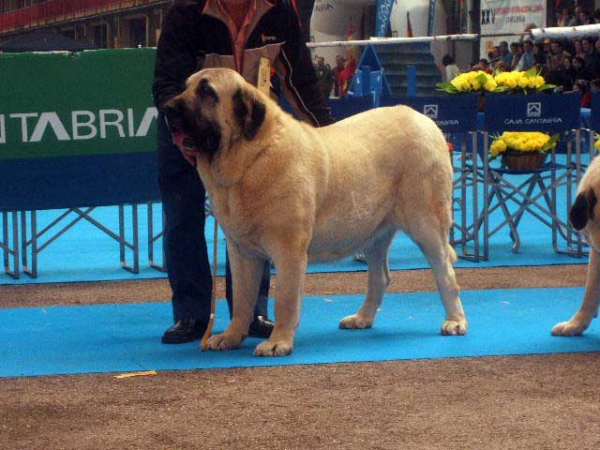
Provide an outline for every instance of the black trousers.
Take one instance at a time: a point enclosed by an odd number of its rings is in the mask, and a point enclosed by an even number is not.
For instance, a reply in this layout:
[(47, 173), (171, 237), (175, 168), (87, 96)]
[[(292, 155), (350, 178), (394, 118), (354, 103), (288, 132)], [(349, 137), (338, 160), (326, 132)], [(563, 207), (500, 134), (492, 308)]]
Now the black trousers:
[[(204, 231), (205, 225), (205, 189), (195, 169), (184, 159), (179, 150), (173, 143), (163, 115), (159, 115), (157, 134), (159, 182), (165, 219), (163, 239), (164, 252), (168, 278), (173, 294), (172, 299), (173, 315), (175, 323), (183, 318), (193, 318), (208, 322), (210, 315), (212, 279)], [(270, 267), (267, 261), (263, 275), (255, 315), (267, 316), (267, 303), (270, 279)], [(226, 294), (231, 315), (232, 289), (228, 257), (226, 267)]]

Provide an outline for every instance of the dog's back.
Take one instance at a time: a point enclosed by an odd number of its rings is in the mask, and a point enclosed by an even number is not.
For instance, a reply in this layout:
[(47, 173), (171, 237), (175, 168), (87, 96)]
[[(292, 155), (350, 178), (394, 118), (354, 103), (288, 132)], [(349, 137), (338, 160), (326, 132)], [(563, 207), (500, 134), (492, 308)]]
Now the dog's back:
[(443, 135), (435, 123), (425, 116), (407, 107), (398, 106), (368, 111), (321, 129), (313, 130), (328, 156), (329, 163), (327, 192), (317, 214), (314, 237), (314, 248), (318, 248), (338, 251), (342, 254), (349, 253), (366, 238), (385, 229), (402, 229), (410, 232), (421, 221), (423, 216), (432, 216), (431, 220), (441, 221), (437, 216), (441, 215), (444, 228), (449, 227), (451, 219), (452, 170), (447, 145)]

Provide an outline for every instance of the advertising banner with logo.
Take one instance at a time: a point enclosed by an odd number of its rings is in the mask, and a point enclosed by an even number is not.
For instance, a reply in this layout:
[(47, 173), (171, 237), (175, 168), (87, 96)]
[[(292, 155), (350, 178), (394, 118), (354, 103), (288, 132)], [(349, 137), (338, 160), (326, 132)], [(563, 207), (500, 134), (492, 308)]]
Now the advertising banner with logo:
[[(546, 0), (481, 0), (481, 6), (480, 23), (482, 35), (492, 34), (515, 33), (523, 32), (526, 26), (533, 23), (537, 28), (546, 27)], [(481, 38), (481, 57), (487, 58), (487, 54), (492, 50), (493, 46), (504, 40), (508, 42), (517, 41), (519, 37), (511, 36), (503, 37), (497, 37)]]
[(390, 26), (390, 19), (394, 0), (377, 0), (376, 32), (376, 37), (386, 37), (388, 33)]
[(0, 163), (0, 210), (40, 209), (139, 202), (158, 198), (155, 148), (157, 112), (153, 105), (151, 90), (155, 53), (153, 49), (132, 49), (128, 50), (102, 50), (79, 53), (11, 54), (0, 55)]
[(580, 110), (581, 98), (580, 94), (548, 95), (500, 95), (486, 95), (486, 111), (484, 121), (484, 128), (492, 132), (515, 131), (539, 131), (560, 132), (581, 128), (581, 115)]
[(436, 122), (436, 123), (444, 133), (460, 133), (474, 131), (478, 130), (477, 123), (478, 105), (479, 95), (448, 95), (446, 96), (414, 97), (407, 97), (397, 98), (385, 97), (381, 99), (381, 106), (387, 106), (399, 104), (404, 104), (429, 117)]

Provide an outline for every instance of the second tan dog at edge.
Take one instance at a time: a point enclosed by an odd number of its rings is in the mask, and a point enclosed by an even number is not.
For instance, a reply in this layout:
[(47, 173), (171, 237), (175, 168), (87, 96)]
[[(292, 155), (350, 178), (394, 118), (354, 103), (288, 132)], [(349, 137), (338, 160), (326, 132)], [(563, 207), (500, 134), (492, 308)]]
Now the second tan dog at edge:
[(453, 267), (455, 253), (447, 240), (451, 224), (452, 185), (453, 173), (444, 136), (433, 121), (408, 107), (400, 106), (371, 110), (323, 128), (315, 128), (293, 118), (231, 69), (206, 69), (189, 77), (186, 91), (169, 102), (167, 118), (176, 142), (176, 134), (185, 134), (189, 146), (197, 151), (197, 169), (210, 197), (214, 214), (226, 234), (233, 280), (233, 318), (225, 331), (210, 338), (207, 346), (215, 351), (238, 348), (248, 334), (265, 260), (272, 259), (277, 271), (277, 289), (275, 303), (276, 325), (269, 340), (257, 345), (254, 354), (260, 356), (278, 356), (291, 354), (299, 321), (305, 275), (308, 261), (336, 260), (363, 251), (368, 263), (368, 287), (364, 303), (356, 313), (343, 318), (338, 326), (347, 329), (371, 328), (390, 279), (388, 260), (389, 247), (396, 232), (403, 231), (420, 247), (433, 270), (445, 311), (441, 332), (445, 335), (464, 335), (468, 330)]
[(551, 331), (554, 336), (577, 336), (582, 334), (589, 326), (592, 320), (597, 316), (600, 303), (600, 210), (597, 199), (600, 194), (600, 158), (596, 157), (589, 166), (578, 187), (576, 200), (569, 212), (569, 218), (574, 227), (582, 233), (590, 247), (584, 298), (579, 310), (567, 321), (556, 324)]

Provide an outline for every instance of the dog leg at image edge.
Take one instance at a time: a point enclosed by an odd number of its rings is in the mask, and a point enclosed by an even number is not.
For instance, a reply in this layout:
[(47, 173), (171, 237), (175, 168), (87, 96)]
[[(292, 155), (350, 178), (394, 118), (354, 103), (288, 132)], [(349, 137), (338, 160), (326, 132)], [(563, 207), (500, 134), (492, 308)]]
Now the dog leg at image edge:
[(600, 269), (600, 257), (593, 248), (589, 255), (589, 260), (585, 293), (584, 298), (579, 310), (567, 321), (558, 323), (552, 329), (551, 334), (555, 336), (580, 336), (589, 326), (592, 321), (598, 314), (598, 308), (600, 301), (600, 281), (599, 277)]

